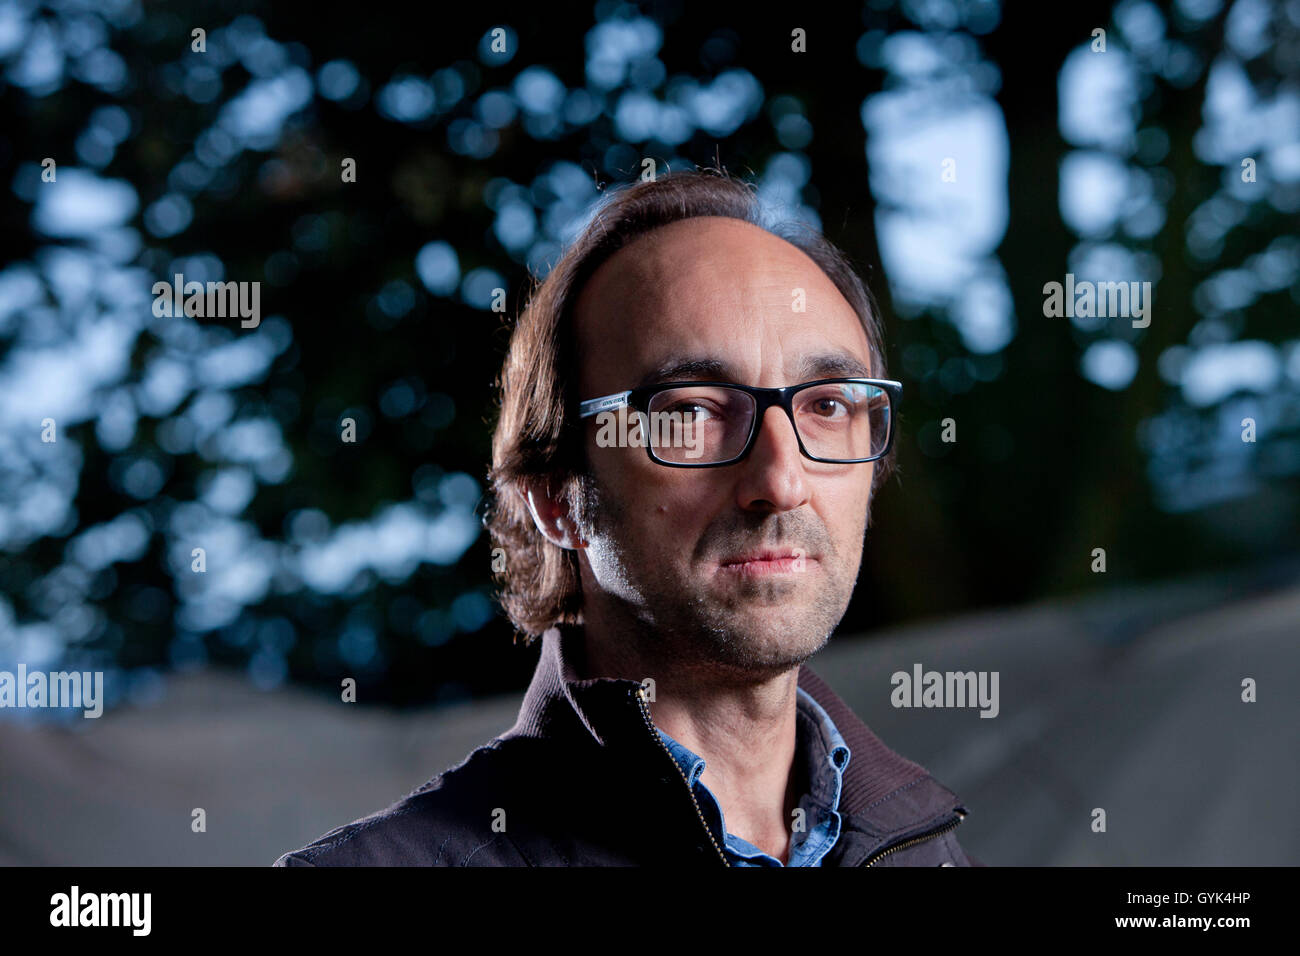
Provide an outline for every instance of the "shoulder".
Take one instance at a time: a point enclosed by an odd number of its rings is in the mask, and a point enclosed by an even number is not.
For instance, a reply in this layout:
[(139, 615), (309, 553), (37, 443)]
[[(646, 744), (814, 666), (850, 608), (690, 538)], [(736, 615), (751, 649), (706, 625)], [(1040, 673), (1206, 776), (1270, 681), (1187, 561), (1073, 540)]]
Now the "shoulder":
[(332, 830), (302, 848), (283, 854), (272, 864), (276, 867), (303, 866), (403, 866), (522, 865), (528, 864), (503, 831), (504, 807), (513, 802), (527, 776), (522, 770), (530, 749), (526, 740), (498, 738), (470, 753), (461, 763), (445, 771), (386, 808)]

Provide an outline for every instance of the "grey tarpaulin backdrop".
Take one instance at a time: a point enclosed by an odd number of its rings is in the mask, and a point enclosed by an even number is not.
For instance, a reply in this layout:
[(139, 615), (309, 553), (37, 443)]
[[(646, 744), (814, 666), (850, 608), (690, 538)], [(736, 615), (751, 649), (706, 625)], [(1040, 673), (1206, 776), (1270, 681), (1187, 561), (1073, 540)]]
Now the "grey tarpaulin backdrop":
[[(1300, 584), (1250, 595), (1228, 579), (1206, 578), (1070, 603), (1056, 602), (899, 629), (862, 641), (838, 636), (813, 664), (890, 746), (922, 764), (964, 798), (972, 813), (960, 830), (964, 846), (990, 864), (1102, 865), (1224, 865), (1293, 864), (1300, 860), (1300, 822), (1295, 811), (1300, 784), (1300, 697), (1294, 692), (1300, 671)], [(500, 698), (441, 710), (401, 713), (346, 704), (293, 688), (261, 693), (240, 676), (211, 671), (170, 680), (165, 698), (152, 709), (115, 711), (70, 731), (0, 722), (0, 864), (134, 865), (181, 864), (264, 865), (337, 825), (385, 806), (514, 722), (518, 698)], [(974, 711), (893, 709), (890, 675), (918, 663), (935, 670), (999, 670), (999, 713), (991, 720)], [(1258, 702), (1241, 702), (1242, 678), (1258, 681)], [(190, 832), (194, 807), (206, 810), (207, 832)], [(1107, 832), (1092, 832), (1092, 810), (1106, 809)]]

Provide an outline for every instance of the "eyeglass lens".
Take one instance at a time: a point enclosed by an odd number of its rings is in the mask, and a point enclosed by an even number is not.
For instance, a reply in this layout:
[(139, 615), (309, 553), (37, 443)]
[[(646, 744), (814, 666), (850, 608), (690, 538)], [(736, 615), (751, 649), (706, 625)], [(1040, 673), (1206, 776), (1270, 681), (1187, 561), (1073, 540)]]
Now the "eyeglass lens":
[[(652, 397), (643, 427), (648, 431), (649, 443), (656, 457), (669, 463), (708, 464), (738, 458), (748, 440), (757, 405), (755, 398), (746, 392), (724, 386), (685, 386), (661, 391)], [(880, 455), (887, 442), (890, 424), (890, 402), (888, 392), (879, 386), (853, 382), (829, 382), (803, 389), (792, 397), (795, 426), (807, 452), (815, 458), (838, 460), (864, 459)]]

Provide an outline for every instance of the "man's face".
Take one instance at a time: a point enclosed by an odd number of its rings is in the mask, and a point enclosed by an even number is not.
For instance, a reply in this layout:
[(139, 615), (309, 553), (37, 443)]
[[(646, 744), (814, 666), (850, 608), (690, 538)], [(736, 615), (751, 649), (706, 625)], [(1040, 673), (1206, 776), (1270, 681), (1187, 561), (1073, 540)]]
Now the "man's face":
[[(802, 457), (790, 418), (777, 406), (767, 410), (749, 456), (737, 464), (713, 468), (670, 468), (652, 461), (643, 447), (598, 447), (596, 418), (586, 420), (587, 452), (594, 487), (583, 555), (584, 603), (636, 623), (635, 633), (651, 635), (657, 646), (642, 649), (718, 673), (746, 679), (774, 675), (802, 662), (823, 646), (845, 612), (860, 566), (874, 464), (824, 464)], [(596, 271), (583, 289), (575, 307), (580, 399), (589, 399), (660, 381), (708, 380), (780, 388), (824, 377), (871, 375), (869, 345), (859, 318), (832, 282), (803, 251), (755, 226), (725, 217), (701, 217), (663, 226), (623, 247)], [(738, 558), (769, 550), (795, 554), (796, 560), (738, 562)], [(806, 311), (794, 311), (796, 289), (803, 289)]]

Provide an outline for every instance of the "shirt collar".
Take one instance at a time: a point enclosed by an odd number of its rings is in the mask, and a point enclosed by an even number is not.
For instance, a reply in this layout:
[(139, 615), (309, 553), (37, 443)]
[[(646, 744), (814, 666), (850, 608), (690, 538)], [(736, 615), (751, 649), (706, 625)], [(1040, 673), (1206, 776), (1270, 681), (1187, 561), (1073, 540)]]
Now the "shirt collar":
[[(849, 748), (827, 713), (804, 689), (798, 687), (796, 705), (796, 758), (805, 760), (810, 784), (809, 797), (817, 804), (831, 812), (838, 808), (843, 773), (851, 756)], [(661, 729), (656, 728), (665, 745), (693, 788), (707, 766), (705, 760)]]
[(797, 722), (807, 728), (799, 738), (805, 750), (810, 771), (810, 797), (816, 802), (832, 810), (838, 809), (843, 777), (851, 757), (850, 749), (829, 715), (806, 690), (798, 687)]

